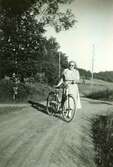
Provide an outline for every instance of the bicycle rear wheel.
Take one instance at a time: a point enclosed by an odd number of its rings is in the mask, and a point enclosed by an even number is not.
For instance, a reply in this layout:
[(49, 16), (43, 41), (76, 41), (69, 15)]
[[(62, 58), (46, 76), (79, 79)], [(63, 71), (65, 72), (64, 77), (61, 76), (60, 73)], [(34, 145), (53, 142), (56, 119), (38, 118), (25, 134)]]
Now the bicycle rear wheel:
[(47, 98), (47, 107), (46, 105), (48, 115), (53, 115), (58, 109), (58, 100), (54, 92), (50, 92)]
[(63, 108), (63, 113), (62, 111), (63, 119), (67, 122), (71, 122), (73, 119), (75, 114), (76, 108), (75, 99), (72, 97), (74, 96), (68, 95), (64, 103)]

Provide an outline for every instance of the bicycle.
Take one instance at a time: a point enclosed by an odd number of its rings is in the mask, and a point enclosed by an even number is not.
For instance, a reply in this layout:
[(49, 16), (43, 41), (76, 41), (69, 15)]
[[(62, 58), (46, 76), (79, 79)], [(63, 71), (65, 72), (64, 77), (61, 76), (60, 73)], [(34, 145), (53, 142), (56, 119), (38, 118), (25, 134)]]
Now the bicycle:
[[(47, 111), (48, 115), (52, 115), (56, 113), (57, 113), (61, 114), (64, 120), (64, 121), (69, 122), (71, 122), (73, 120), (76, 110), (76, 105), (74, 97), (70, 94), (69, 95), (68, 89), (68, 85), (65, 86), (64, 84), (63, 90), (62, 97), (60, 100), (59, 95), (59, 88), (57, 88), (53, 91), (52, 91), (48, 94), (47, 101)], [(70, 84), (74, 84), (72, 80)]]

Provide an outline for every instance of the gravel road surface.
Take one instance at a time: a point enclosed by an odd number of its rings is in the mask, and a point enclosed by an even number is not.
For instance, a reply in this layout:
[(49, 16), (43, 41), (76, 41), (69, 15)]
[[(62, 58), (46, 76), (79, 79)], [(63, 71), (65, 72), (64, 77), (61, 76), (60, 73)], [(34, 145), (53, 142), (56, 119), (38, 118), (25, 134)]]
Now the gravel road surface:
[[(91, 126), (92, 124), (92, 120), (96, 115), (100, 115), (108, 113), (113, 110), (112, 105), (106, 104), (96, 101), (82, 98), (82, 109), (77, 112), (74, 119), (71, 123), (67, 123), (60, 119), (56, 117), (51, 117), (47, 115), (44, 105), (40, 105), (39, 103), (25, 104), (14, 105), (18, 107), (18, 109), (12, 112), (11, 107), (13, 108), (13, 105), (4, 105), (0, 105), (0, 110), (4, 108), (4, 113), (0, 114), (0, 167), (96, 167), (94, 160), (95, 154), (92, 136)], [(10, 112), (5, 112), (5, 107), (9, 107)]]

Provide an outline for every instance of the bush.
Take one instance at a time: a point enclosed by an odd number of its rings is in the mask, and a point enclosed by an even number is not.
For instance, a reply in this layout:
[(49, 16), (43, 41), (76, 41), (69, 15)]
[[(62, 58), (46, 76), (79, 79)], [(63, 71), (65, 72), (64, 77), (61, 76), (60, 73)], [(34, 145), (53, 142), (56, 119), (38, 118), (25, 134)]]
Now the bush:
[(28, 86), (22, 83), (20, 83), (19, 85), (18, 83), (18, 88), (17, 101), (26, 101), (30, 94), (30, 89), (32, 89)]
[(113, 130), (113, 114), (110, 113), (109, 115), (105, 116), (100, 116), (93, 120), (92, 120), (93, 122), (92, 129), (94, 142), (96, 154), (95, 160), (97, 167), (112, 167), (113, 165), (113, 132), (112, 134)]
[(30, 84), (30, 88), (29, 91), (30, 89), (29, 100), (33, 99), (31, 100), (35, 101), (45, 101), (47, 98), (48, 94), (51, 90), (51, 87), (46, 84), (40, 83), (35, 83), (31, 85)]
[[(0, 81), (0, 102), (9, 102), (13, 101), (14, 88), (15, 86), (14, 82), (10, 80), (6, 80), (4, 79)], [(19, 101), (21, 101), (27, 98), (30, 92), (30, 88), (24, 84), (22, 83), (20, 83), (16, 86), (18, 87), (17, 92), (18, 93), (17, 96), (16, 100)]]
[(14, 85), (12, 81), (6, 80), (1, 80), (0, 83), (0, 100), (1, 102), (6, 101), (10, 101), (12, 97), (13, 91), (13, 87)]
[(31, 99), (36, 101), (40, 100), (43, 101), (41, 100), (46, 100), (48, 93), (51, 89), (52, 88), (48, 86), (48, 85), (40, 83), (36, 83), (30, 84), (19, 83), (18, 86), (16, 98), (15, 100), (13, 99), (14, 89), (13, 89), (15, 85), (12, 80), (6, 80), (4, 79), (0, 81), (0, 102), (26, 102)]

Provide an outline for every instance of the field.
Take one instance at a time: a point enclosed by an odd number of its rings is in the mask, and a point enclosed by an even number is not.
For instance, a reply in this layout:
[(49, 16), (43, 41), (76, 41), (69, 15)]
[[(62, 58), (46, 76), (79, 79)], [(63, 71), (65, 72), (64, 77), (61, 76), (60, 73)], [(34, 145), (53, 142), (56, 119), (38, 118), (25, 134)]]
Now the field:
[(91, 80), (87, 80), (86, 79), (85, 84), (80, 83), (79, 86), (80, 91), (81, 95), (88, 95), (88, 94), (97, 92), (102, 91), (109, 90), (113, 90), (113, 83), (100, 80), (94, 79), (93, 82)]

